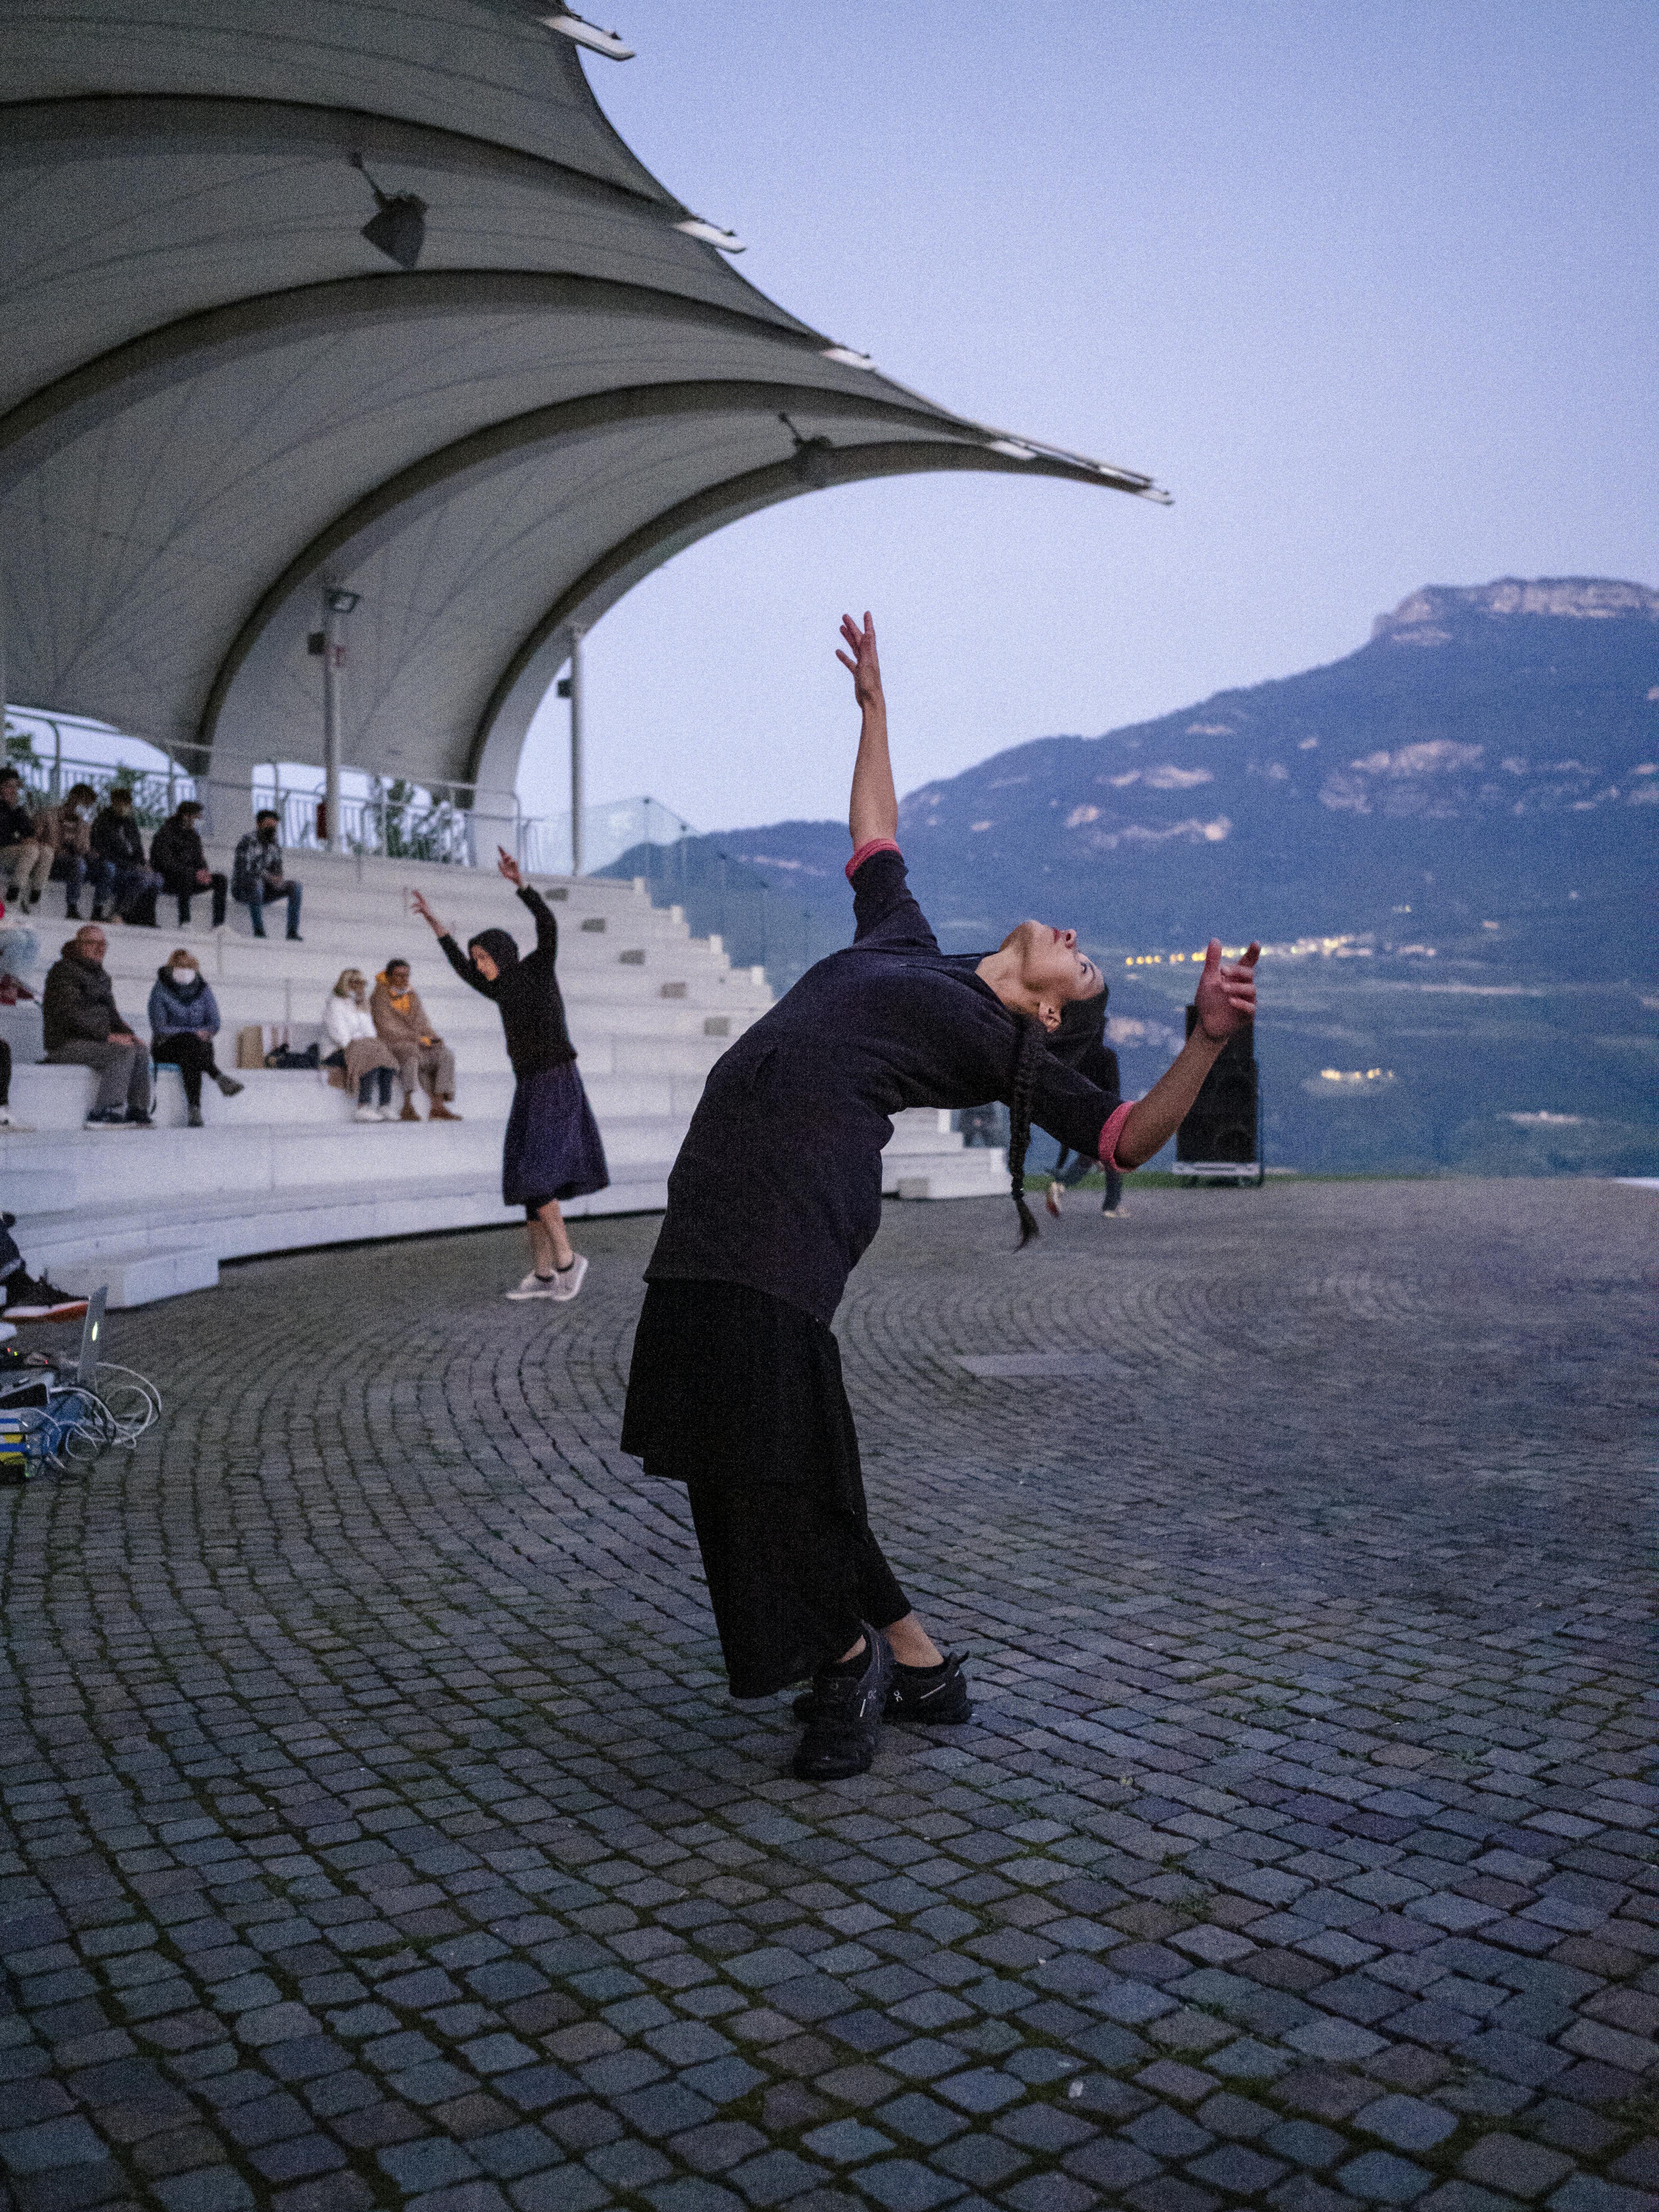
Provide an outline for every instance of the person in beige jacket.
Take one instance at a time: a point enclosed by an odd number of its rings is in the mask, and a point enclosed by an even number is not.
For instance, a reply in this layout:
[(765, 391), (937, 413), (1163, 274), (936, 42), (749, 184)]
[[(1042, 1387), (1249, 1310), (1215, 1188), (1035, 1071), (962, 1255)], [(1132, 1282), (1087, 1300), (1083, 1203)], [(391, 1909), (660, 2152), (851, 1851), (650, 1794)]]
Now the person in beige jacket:
[(448, 1108), (455, 1092), (453, 1054), (431, 1026), (418, 994), (412, 989), (410, 964), (401, 959), (392, 961), (377, 977), (370, 1007), (378, 1036), (396, 1057), (404, 1099), (401, 1120), (419, 1121), (414, 1094), (422, 1083), (431, 1096), (428, 1121), (458, 1121), (462, 1118)]

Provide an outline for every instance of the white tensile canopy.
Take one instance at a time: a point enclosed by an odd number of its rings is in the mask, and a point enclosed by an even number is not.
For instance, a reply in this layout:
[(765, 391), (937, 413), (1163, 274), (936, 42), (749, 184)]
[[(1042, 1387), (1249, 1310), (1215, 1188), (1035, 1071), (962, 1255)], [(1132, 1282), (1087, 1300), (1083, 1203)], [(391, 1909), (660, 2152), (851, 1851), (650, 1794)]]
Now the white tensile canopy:
[[(307, 649), (326, 585), (355, 592), (343, 755), (372, 773), (510, 790), (527, 723), (581, 629), (672, 554), (729, 521), (807, 490), (896, 472), (959, 468), (1045, 474), (1161, 498), (1150, 479), (966, 422), (890, 380), (750, 287), (611, 130), (547, 0), (0, 0), (0, 162), (5, 341), (0, 353), (0, 612), (9, 700), (104, 719), (162, 745), (197, 772), (242, 779), (257, 761), (321, 757), (319, 665)], [(404, 268), (362, 235), (378, 193), (393, 210), (387, 236), (416, 265)]]

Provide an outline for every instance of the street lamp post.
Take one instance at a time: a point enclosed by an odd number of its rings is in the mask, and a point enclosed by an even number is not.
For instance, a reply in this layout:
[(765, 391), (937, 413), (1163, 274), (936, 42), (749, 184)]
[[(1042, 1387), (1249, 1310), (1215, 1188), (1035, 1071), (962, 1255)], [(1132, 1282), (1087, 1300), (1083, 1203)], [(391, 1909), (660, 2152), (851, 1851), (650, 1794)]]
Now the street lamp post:
[(570, 714), (569, 744), (572, 875), (579, 878), (584, 873), (584, 789), (582, 665), (581, 645), (584, 631), (573, 628), (570, 633), (571, 644), (568, 677)]
[(333, 586), (324, 586), (325, 620), (323, 640), (325, 729), (325, 841), (329, 852), (337, 854), (344, 850), (341, 815), (341, 729), (343, 713), (342, 680), (345, 653), (343, 635), (343, 618), (357, 605), (360, 594)]

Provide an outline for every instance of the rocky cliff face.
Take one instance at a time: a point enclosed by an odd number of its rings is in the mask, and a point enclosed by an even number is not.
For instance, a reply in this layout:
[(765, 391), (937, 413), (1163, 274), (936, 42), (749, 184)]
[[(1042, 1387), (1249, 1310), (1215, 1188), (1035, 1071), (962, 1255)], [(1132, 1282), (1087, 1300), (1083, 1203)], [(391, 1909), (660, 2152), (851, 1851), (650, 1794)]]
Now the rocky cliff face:
[(1583, 578), (1522, 580), (1506, 578), (1474, 587), (1425, 586), (1407, 598), (1390, 613), (1379, 614), (1373, 623), (1371, 640), (1426, 646), (1449, 643), (1474, 620), (1518, 615), (1596, 620), (1626, 617), (1659, 621), (1659, 592), (1629, 581)]
[[(1111, 978), (1127, 1082), (1144, 1088), (1177, 1036), (1193, 952), (1208, 934), (1268, 941), (1259, 1036), (1274, 1158), (1304, 1165), (1642, 1168), (1659, 1164), (1659, 1027), (1643, 888), (1652, 884), (1659, 808), (1659, 592), (1618, 579), (1507, 580), (1414, 592), (1346, 659), (1101, 737), (1039, 738), (905, 798), (899, 831), (919, 896), (947, 949), (984, 947), (1026, 914), (1074, 925)], [(735, 958), (769, 961), (779, 983), (848, 939), (845, 822), (792, 822), (699, 842), (723, 861), (689, 903), (694, 928), (722, 930)], [(771, 887), (740, 921), (737, 871)]]

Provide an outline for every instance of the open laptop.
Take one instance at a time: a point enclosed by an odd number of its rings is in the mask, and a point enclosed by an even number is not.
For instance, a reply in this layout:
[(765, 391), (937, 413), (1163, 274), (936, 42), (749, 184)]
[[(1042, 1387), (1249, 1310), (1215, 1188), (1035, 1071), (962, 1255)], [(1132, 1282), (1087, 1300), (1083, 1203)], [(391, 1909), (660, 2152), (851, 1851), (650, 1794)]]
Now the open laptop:
[(89, 1297), (83, 1323), (78, 1359), (74, 1373), (74, 1380), (82, 1386), (91, 1387), (95, 1383), (101, 1357), (101, 1343), (107, 1295), (107, 1284), (99, 1287)]

